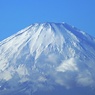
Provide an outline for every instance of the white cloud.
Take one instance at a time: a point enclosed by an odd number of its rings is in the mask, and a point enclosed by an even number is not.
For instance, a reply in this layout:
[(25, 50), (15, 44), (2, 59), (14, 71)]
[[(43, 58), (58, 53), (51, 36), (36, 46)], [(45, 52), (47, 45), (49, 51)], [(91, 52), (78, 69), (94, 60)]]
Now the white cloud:
[(11, 73), (10, 72), (6, 70), (7, 71), (2, 72), (0, 75), (0, 79), (6, 80), (7, 81), (11, 79), (12, 77)]
[(78, 71), (78, 69), (76, 65), (76, 63), (74, 59), (75, 58), (70, 58), (70, 59), (63, 61), (62, 64), (57, 67), (56, 70), (60, 72), (73, 71)]
[(91, 74), (88, 70), (84, 70), (86, 71), (79, 73), (79, 75), (77, 77), (77, 82), (79, 85), (86, 86), (92, 86), (94, 83), (94, 81)]

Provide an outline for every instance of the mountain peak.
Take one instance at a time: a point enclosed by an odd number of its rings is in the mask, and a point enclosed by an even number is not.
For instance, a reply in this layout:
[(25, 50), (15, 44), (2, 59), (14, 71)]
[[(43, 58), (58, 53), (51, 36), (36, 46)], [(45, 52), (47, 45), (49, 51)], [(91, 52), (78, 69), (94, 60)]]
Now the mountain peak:
[[(0, 91), (1, 95), (6, 95), (4, 91), (6, 91), (3, 89), (7, 89), (6, 93), (14, 92), (17, 91), (17, 94), (13, 94), (13, 95), (17, 95), (21, 93), (24, 95), (29, 95), (26, 93), (30, 94), (43, 89), (44, 91), (49, 90), (56, 88), (55, 86), (64, 88), (81, 87), (95, 87), (95, 74), (94, 76), (95, 70), (95, 62), (94, 64), (95, 58), (95, 38), (92, 37), (76, 28), (65, 23), (54, 23), (50, 22), (52, 23), (35, 23), (11, 36), (4, 40), (0, 42), (0, 83), (1, 87)], [(25, 94), (21, 91), (23, 91), (23, 89), (26, 94)], [(7, 83), (7, 84), (4, 83), (8, 82)], [(6, 94), (9, 95), (11, 94)]]

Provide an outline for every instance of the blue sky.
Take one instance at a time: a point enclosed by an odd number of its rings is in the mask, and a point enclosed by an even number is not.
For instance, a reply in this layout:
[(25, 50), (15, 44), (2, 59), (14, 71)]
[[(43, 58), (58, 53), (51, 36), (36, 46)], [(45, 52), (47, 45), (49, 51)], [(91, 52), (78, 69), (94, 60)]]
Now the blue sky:
[(30, 25), (33, 23), (40, 22), (65, 22), (74, 26), (94, 36), (95, 38), (95, 0), (0, 0), (0, 40), (2, 40), (7, 37)]

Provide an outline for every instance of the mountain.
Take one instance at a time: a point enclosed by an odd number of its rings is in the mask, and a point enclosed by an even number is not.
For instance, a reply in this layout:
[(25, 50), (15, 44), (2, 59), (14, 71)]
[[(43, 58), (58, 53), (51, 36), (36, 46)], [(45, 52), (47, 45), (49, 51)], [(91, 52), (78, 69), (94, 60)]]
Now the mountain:
[(95, 95), (95, 38), (73, 26), (69, 25), (66, 23), (35, 23), (37, 24), (33, 24), (26, 28), (20, 31), (4, 40), (0, 42), (0, 95)]

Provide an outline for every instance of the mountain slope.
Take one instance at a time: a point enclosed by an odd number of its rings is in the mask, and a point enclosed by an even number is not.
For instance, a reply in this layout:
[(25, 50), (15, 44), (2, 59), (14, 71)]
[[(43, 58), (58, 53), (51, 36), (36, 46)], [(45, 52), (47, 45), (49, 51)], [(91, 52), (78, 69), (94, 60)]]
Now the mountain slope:
[[(71, 26), (65, 23), (36, 23), (22, 30), (10, 37), (0, 42), (0, 91), (1, 95), (11, 95), (33, 95), (40, 95), (36, 93), (38, 92), (43, 93), (46, 93), (42, 95), (47, 95), (46, 92), (52, 91), (56, 91), (53, 89), (61, 88), (58, 90), (63, 89), (70, 89), (74, 88), (74, 89), (78, 87), (79, 89), (84, 88), (94, 89), (95, 87), (95, 38), (94, 38), (87, 34), (74, 27)], [(86, 95), (84, 94), (86, 93), (82, 91), (83, 94), (78, 94), (81, 95)], [(54, 93), (51, 95), (60, 95), (58, 94), (54, 94)], [(92, 91), (87, 94), (90, 95)], [(66, 92), (64, 90), (62, 93)], [(66, 94), (64, 95), (68, 95), (70, 94)]]

